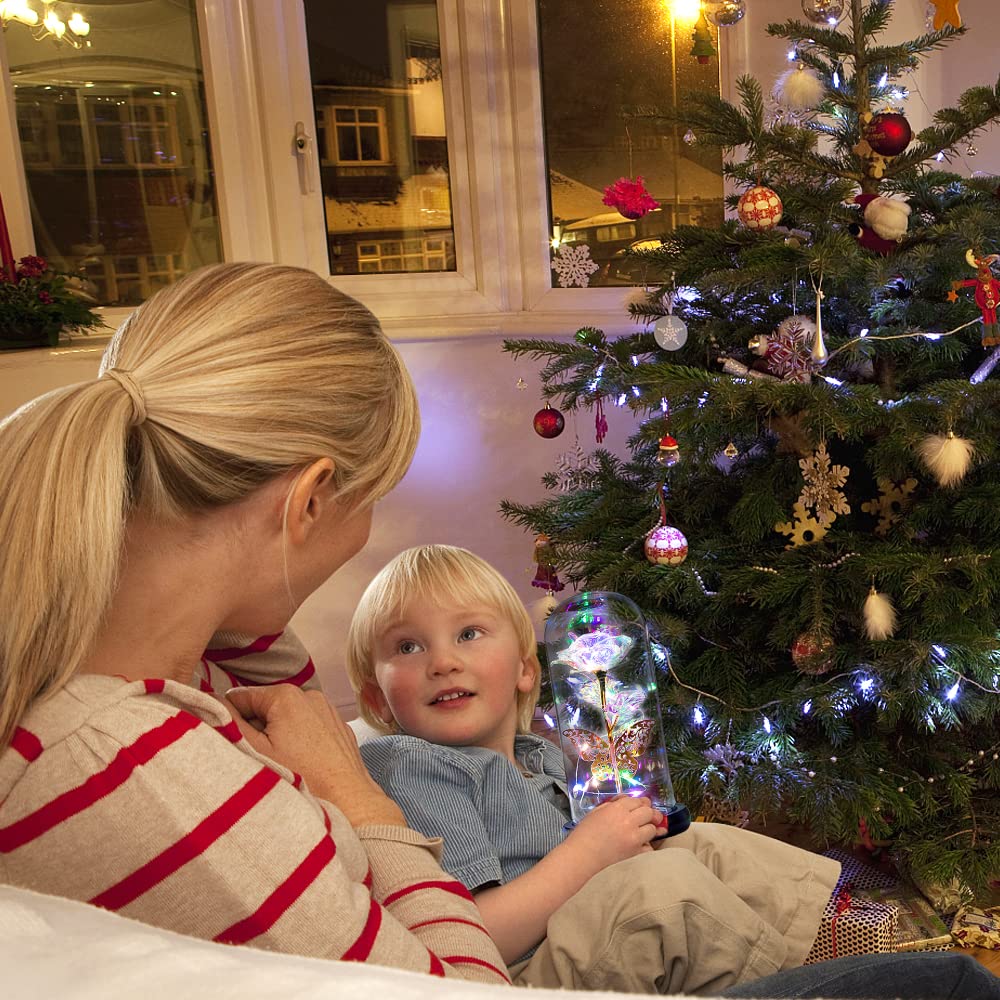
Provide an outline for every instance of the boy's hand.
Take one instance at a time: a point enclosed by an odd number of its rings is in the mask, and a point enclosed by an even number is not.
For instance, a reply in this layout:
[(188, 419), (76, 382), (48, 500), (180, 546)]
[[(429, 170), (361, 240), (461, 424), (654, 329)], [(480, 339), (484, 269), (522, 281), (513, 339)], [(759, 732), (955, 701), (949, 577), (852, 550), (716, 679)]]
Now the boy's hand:
[(652, 850), (651, 841), (662, 832), (663, 814), (652, 807), (649, 798), (622, 795), (597, 807), (583, 818), (571, 832), (565, 843), (566, 847), (581, 852), (583, 864), (591, 866), (594, 874), (612, 864)]

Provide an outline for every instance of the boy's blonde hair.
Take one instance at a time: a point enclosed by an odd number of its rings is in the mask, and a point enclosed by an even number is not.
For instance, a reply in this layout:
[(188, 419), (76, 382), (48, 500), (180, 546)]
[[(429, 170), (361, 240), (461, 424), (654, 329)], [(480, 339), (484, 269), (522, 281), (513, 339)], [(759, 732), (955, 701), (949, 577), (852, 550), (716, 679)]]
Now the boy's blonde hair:
[(349, 627), (346, 652), (347, 672), (363, 719), (380, 732), (389, 733), (396, 731), (375, 713), (362, 694), (365, 683), (375, 683), (375, 648), (379, 637), (402, 612), (413, 595), (445, 607), (480, 603), (495, 610), (510, 622), (517, 636), (520, 656), (531, 660), (536, 672), (531, 692), (518, 692), (518, 732), (528, 733), (539, 694), (540, 676), (533, 625), (524, 605), (508, 581), (490, 564), (468, 550), (448, 545), (426, 545), (411, 548), (399, 554), (378, 573), (362, 595)]
[(4, 619), (0, 634), (0, 750), (8, 743), (20, 718), (37, 698), (60, 689), (87, 657), (115, 592), (126, 526), (134, 512), (154, 520), (176, 520), (240, 501), (270, 480), (322, 457), (332, 457), (337, 498), (347, 512), (370, 505), (393, 488), (410, 464), (420, 430), (416, 395), (403, 363), (370, 311), (308, 270), (284, 266), (232, 263), (201, 268), (153, 296), (126, 319), (106, 348), (99, 378), (58, 389), (31, 402), (0, 423), (0, 599)]

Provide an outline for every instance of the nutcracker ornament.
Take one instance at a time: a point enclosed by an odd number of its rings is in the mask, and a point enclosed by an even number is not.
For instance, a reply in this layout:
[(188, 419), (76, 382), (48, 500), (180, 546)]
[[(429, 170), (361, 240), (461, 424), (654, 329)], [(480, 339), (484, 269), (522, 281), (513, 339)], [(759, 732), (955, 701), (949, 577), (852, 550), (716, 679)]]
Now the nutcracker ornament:
[(992, 254), (978, 259), (970, 248), (966, 255), (967, 263), (977, 271), (976, 278), (952, 282), (952, 289), (948, 295), (948, 300), (955, 303), (958, 299), (957, 289), (967, 287), (975, 287), (974, 301), (981, 311), (983, 326), (982, 344), (986, 347), (1000, 345), (1000, 330), (997, 323), (997, 309), (1000, 304), (1000, 284), (992, 272), (992, 265), (1000, 259), (1000, 255)]
[[(567, 782), (573, 826), (599, 804), (624, 794), (645, 795), (667, 818), (661, 838), (679, 834), (691, 824), (687, 807), (677, 802), (673, 791), (663, 733), (648, 625), (639, 608), (628, 597), (612, 592), (590, 591), (572, 596), (553, 611), (545, 626), (544, 641), (562, 748), (567, 761)], [(657, 645), (657, 655), (669, 662), (669, 651)]]

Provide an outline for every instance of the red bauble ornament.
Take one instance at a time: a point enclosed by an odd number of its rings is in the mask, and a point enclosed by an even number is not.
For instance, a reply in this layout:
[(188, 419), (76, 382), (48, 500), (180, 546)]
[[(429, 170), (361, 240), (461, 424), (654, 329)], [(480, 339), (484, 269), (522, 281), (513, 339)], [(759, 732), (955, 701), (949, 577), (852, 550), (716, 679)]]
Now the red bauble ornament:
[(684, 535), (677, 529), (671, 526), (661, 524), (646, 535), (644, 546), (645, 556), (649, 562), (655, 565), (678, 565), (684, 561), (688, 553), (688, 543)]
[(791, 656), (797, 668), (803, 673), (816, 675), (824, 673), (832, 667), (832, 654), (834, 645), (831, 639), (816, 632), (807, 631), (798, 636), (791, 649)]
[(557, 410), (547, 405), (536, 413), (533, 419), (534, 431), (543, 438), (550, 439), (557, 437), (563, 432), (565, 424), (564, 416)]
[(874, 152), (884, 156), (896, 156), (904, 151), (912, 140), (912, 129), (905, 116), (897, 112), (883, 112), (875, 115), (863, 128), (862, 135)]
[(737, 208), (737, 214), (742, 223), (748, 228), (756, 230), (764, 230), (772, 228), (780, 222), (783, 212), (783, 206), (780, 198), (774, 190), (764, 186), (755, 186), (746, 191), (740, 199)]

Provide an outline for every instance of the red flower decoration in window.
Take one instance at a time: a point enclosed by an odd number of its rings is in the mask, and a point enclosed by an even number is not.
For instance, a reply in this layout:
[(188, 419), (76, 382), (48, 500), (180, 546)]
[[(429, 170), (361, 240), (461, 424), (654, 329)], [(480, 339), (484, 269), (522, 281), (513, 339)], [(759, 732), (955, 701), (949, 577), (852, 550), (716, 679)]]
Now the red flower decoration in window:
[(16, 275), (18, 279), (31, 278), (38, 278), (42, 276), (48, 268), (48, 264), (46, 260), (38, 256), (29, 255), (23, 257), (19, 260)]
[(620, 214), (629, 219), (635, 220), (660, 207), (659, 202), (651, 196), (645, 187), (642, 175), (637, 175), (634, 181), (624, 177), (619, 178), (614, 184), (605, 187), (604, 192), (603, 203), (618, 210)]

